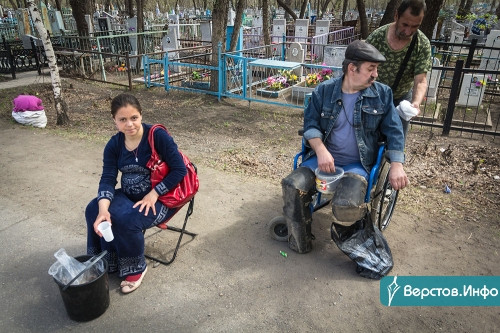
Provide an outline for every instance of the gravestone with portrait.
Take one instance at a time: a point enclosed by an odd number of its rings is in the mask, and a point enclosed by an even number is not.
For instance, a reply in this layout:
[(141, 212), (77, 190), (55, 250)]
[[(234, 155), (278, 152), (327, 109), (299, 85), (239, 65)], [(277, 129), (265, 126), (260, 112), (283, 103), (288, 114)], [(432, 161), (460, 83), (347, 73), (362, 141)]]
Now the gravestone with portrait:
[[(179, 59), (179, 54), (177, 51), (180, 47), (180, 42), (177, 33), (178, 29), (172, 29), (169, 27), (168, 31), (162, 39), (162, 49), (164, 52), (168, 52), (168, 57), (169, 61), (175, 61)], [(179, 72), (179, 67), (170, 65), (168, 70), (172, 73), (175, 72)]]
[(335, 77), (342, 75), (342, 64), (345, 58), (345, 53), (347, 46), (335, 46), (329, 45), (331, 46), (325, 46), (324, 51), (323, 57), (325, 65), (339, 68), (333, 70), (332, 76)]
[(481, 105), (483, 97), (485, 90), (485, 75), (476, 73), (468, 73), (463, 75), (463, 79), (458, 100), (456, 105), (460, 106), (473, 107), (478, 107)]
[[(285, 57), (286, 60), (290, 62), (302, 63), (304, 62), (305, 52), (300, 43), (292, 42), (286, 50)], [(303, 70), (302, 65), (301, 67), (294, 69), (293, 72), (300, 78), (303, 74)]]

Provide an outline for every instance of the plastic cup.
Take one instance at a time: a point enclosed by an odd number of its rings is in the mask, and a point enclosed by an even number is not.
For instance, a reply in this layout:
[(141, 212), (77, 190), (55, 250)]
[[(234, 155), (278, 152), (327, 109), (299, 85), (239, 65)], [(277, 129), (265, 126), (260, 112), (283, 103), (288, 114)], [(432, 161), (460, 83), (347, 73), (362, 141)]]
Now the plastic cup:
[(98, 230), (100, 231), (104, 238), (106, 242), (111, 242), (114, 238), (114, 236), (111, 227), (111, 223), (106, 221), (102, 222), (98, 225)]

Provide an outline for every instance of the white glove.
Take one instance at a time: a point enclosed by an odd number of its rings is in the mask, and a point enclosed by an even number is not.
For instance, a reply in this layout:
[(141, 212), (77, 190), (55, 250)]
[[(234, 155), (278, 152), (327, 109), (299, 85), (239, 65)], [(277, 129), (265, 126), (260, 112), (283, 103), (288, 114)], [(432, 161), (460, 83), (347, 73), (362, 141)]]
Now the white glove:
[(413, 107), (411, 103), (406, 100), (404, 100), (400, 102), (400, 103), (396, 108), (400, 117), (405, 120), (408, 121), (413, 117), (417, 115), (418, 113), (418, 109)]

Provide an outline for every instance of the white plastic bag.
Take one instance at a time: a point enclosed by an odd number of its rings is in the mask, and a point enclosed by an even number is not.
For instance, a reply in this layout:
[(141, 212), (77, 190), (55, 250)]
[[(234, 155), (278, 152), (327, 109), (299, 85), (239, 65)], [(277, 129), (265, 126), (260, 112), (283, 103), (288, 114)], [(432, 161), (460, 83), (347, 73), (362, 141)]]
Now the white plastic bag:
[(12, 114), (13, 118), (19, 123), (25, 125), (30, 125), (35, 127), (44, 128), (46, 127), (47, 122), (47, 118), (44, 110), (39, 110), (41, 111), (22, 111), (17, 112), (13, 111)]
[[(80, 262), (66, 253), (65, 249), (61, 248), (53, 255), (58, 259), (49, 269), (48, 273), (52, 276), (59, 282), (64, 285), (68, 284), (70, 281), (82, 271), (85, 270), (90, 260), (84, 263)], [(101, 260), (75, 280), (71, 285), (77, 285), (86, 283), (94, 280), (104, 270), (104, 266)]]
[(407, 121), (411, 120), (410, 119), (418, 114), (418, 109), (413, 107), (411, 103), (406, 100), (404, 100), (400, 102), (400, 103), (396, 108), (400, 117)]

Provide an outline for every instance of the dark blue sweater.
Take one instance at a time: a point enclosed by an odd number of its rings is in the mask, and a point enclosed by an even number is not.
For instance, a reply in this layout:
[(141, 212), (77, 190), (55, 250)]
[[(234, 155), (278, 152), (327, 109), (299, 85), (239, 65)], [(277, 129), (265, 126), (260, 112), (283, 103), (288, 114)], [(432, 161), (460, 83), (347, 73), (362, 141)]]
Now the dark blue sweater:
[[(135, 202), (141, 200), (145, 195), (151, 191), (150, 170), (146, 168), (146, 163), (149, 161), (152, 151), (148, 142), (148, 136), (151, 125), (143, 124), (143, 135), (137, 150), (137, 163), (135, 153), (126, 149), (124, 142), (125, 138), (124, 134), (120, 132), (116, 134), (110, 139), (105, 147), (103, 157), (103, 171), (99, 185), (98, 196), (98, 200), (106, 198), (112, 201), (117, 181), (118, 171), (121, 171), (121, 189), (127, 195), (129, 199)], [(157, 129), (154, 133), (154, 138), (156, 150), (168, 166), (169, 172), (162, 182), (155, 186), (155, 190), (159, 195), (163, 195), (180, 182), (187, 173), (183, 160), (173, 139), (167, 132), (161, 129)]]

